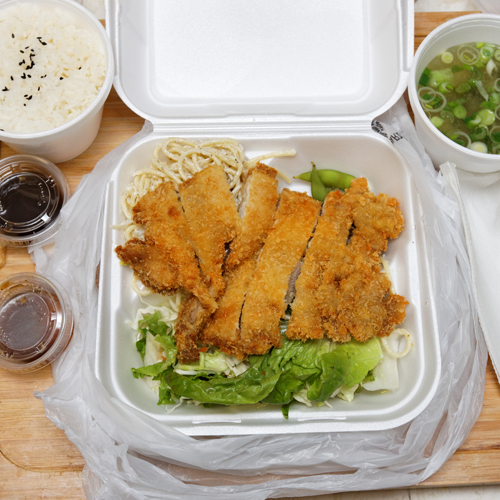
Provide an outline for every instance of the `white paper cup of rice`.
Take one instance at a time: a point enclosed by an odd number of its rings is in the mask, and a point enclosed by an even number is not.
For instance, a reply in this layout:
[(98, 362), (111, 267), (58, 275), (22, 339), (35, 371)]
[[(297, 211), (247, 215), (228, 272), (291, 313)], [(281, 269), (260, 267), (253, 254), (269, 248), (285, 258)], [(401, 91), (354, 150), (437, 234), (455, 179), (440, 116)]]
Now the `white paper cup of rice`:
[(79, 155), (91, 145), (99, 130), (104, 103), (111, 89), (114, 73), (114, 63), (111, 45), (103, 26), (89, 11), (75, 3), (63, 0), (0, 0), (0, 42), (2, 46), (2, 56), (0, 60), (0, 140), (18, 152), (41, 156), (55, 163), (67, 161)]

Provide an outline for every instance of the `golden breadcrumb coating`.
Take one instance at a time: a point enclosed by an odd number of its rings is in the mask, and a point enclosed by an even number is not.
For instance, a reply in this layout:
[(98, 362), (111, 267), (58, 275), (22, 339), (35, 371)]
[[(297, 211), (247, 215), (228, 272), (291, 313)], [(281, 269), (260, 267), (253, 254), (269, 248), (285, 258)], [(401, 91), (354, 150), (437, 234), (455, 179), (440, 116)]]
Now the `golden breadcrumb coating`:
[(280, 202), (276, 213), (274, 225), (270, 231), (258, 261), (257, 267), (251, 280), (243, 308), (241, 322), (241, 338), (245, 353), (264, 354), (273, 346), (281, 347), (281, 337), (279, 329), (280, 318), (284, 315), (287, 304), (285, 300), (291, 274), (303, 256), (317, 220), (321, 204), (306, 194), (284, 189), (280, 196)]

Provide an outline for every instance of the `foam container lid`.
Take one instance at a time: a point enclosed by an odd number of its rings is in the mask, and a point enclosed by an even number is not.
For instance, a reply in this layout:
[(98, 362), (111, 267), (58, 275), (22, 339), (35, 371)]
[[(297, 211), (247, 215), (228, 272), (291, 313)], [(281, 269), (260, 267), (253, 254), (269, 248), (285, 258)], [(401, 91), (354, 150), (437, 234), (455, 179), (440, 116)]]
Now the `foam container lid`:
[(235, 1), (229, 0), (187, 0), (180, 2), (165, 0), (151, 0), (145, 3), (128, 0), (109, 0), (107, 6), (107, 27), (114, 50), (116, 65), (115, 88), (126, 104), (137, 113), (157, 125), (180, 121), (215, 122), (223, 120), (227, 122), (242, 121), (255, 124), (272, 121), (332, 121), (346, 123), (369, 122), (395, 103), (405, 90), (413, 55), (413, 2), (409, 0), (394, 0), (334, 2), (330, 0), (272, 0)]
[[(95, 372), (111, 396), (186, 434), (197, 436), (378, 430), (391, 428), (404, 424), (422, 412), (435, 394), (440, 377), (440, 354), (425, 228), (420, 217), (420, 202), (407, 162), (386, 138), (371, 131), (371, 120), (390, 107), (405, 91), (413, 50), (413, 2), (409, 0), (352, 1), (347, 5), (329, 1), (271, 1), (189, 0), (182, 2), (151, 0), (145, 4), (126, 0), (108, 0), (106, 27), (111, 36), (117, 69), (114, 85), (127, 106), (154, 124), (154, 131), (129, 148), (114, 171), (107, 190), (101, 263)], [(400, 388), (383, 394), (362, 391), (351, 404), (336, 398), (331, 407), (310, 408), (293, 404), (285, 421), (279, 406), (263, 405), (206, 408), (186, 404), (169, 413), (157, 403), (157, 395), (141, 380), (133, 379), (130, 368), (142, 366), (142, 360), (135, 348), (136, 334), (127, 324), (144, 304), (131, 288), (132, 269), (121, 265), (113, 249), (124, 242), (123, 231), (115, 228), (125, 220), (120, 208), (120, 197), (132, 180), (133, 172), (148, 165), (155, 147), (168, 135), (197, 139), (228, 136), (242, 142), (248, 159), (272, 151), (296, 149), (294, 158), (276, 158), (268, 162), (291, 177), (308, 169), (312, 160), (318, 168), (333, 168), (368, 178), (374, 193), (384, 192), (399, 199), (406, 226), (400, 237), (390, 243), (386, 254), (395, 290), (409, 301), (404, 327), (413, 334), (414, 348), (399, 364)], [(290, 186), (281, 180), (279, 186), (310, 193), (308, 184), (294, 179)]]

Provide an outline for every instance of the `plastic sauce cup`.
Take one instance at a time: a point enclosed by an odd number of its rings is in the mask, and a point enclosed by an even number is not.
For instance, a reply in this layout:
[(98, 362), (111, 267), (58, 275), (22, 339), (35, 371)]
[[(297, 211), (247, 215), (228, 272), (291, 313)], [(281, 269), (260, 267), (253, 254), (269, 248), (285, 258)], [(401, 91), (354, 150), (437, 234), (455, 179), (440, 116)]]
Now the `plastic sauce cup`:
[(56, 233), (60, 226), (60, 210), (69, 198), (69, 189), (66, 179), (59, 169), (52, 163), (42, 158), (28, 155), (15, 155), (0, 161), (0, 239), (10, 246), (23, 246), (44, 243)]
[(0, 283), (0, 367), (14, 372), (23, 373), (31, 372), (42, 368), (56, 359), (68, 345), (73, 333), (73, 317), (69, 298), (64, 288), (53, 279), (49, 279), (34, 273), (21, 273), (12, 276)]

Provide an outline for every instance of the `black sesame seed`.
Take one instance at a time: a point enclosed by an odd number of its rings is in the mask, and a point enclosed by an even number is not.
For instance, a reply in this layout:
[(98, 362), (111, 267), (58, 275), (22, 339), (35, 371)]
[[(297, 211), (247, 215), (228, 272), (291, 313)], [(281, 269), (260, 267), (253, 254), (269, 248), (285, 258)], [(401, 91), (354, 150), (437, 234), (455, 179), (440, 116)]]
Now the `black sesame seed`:
[(30, 47), (28, 46), (26, 47), (24, 48), (27, 49)]
[(38, 87), (38, 91), (40, 91), (40, 88), (42, 87)]
[(10, 77), (11, 81), (15, 80), (14, 79), (13, 76)]
[(43, 43), (41, 44), (45, 46), (46, 45), (48, 44), (45, 42), (40, 42)]
[(2, 90), (3, 92), (8, 91), (10, 90), (5, 86)]
[(31, 100), (32, 99), (32, 95), (30, 95), (27, 99), (27, 100)]
[(63, 77), (60, 77), (60, 80), (63, 80)]
[(24, 51), (22, 50), (19, 51), (24, 54)]
[(13, 32), (11, 35), (12, 38), (15, 38), (15, 34)]
[(30, 74), (26, 75), (29, 77), (27, 78), (31, 78), (31, 75)]
[(28, 96), (28, 94), (25, 94), (24, 97), (27, 98)]
[(0, 129), (0, 131), (4, 131), (4, 129)]
[(83, 68), (81, 66), (77, 69), (81, 70)]
[(23, 105), (26, 106), (26, 104)]

